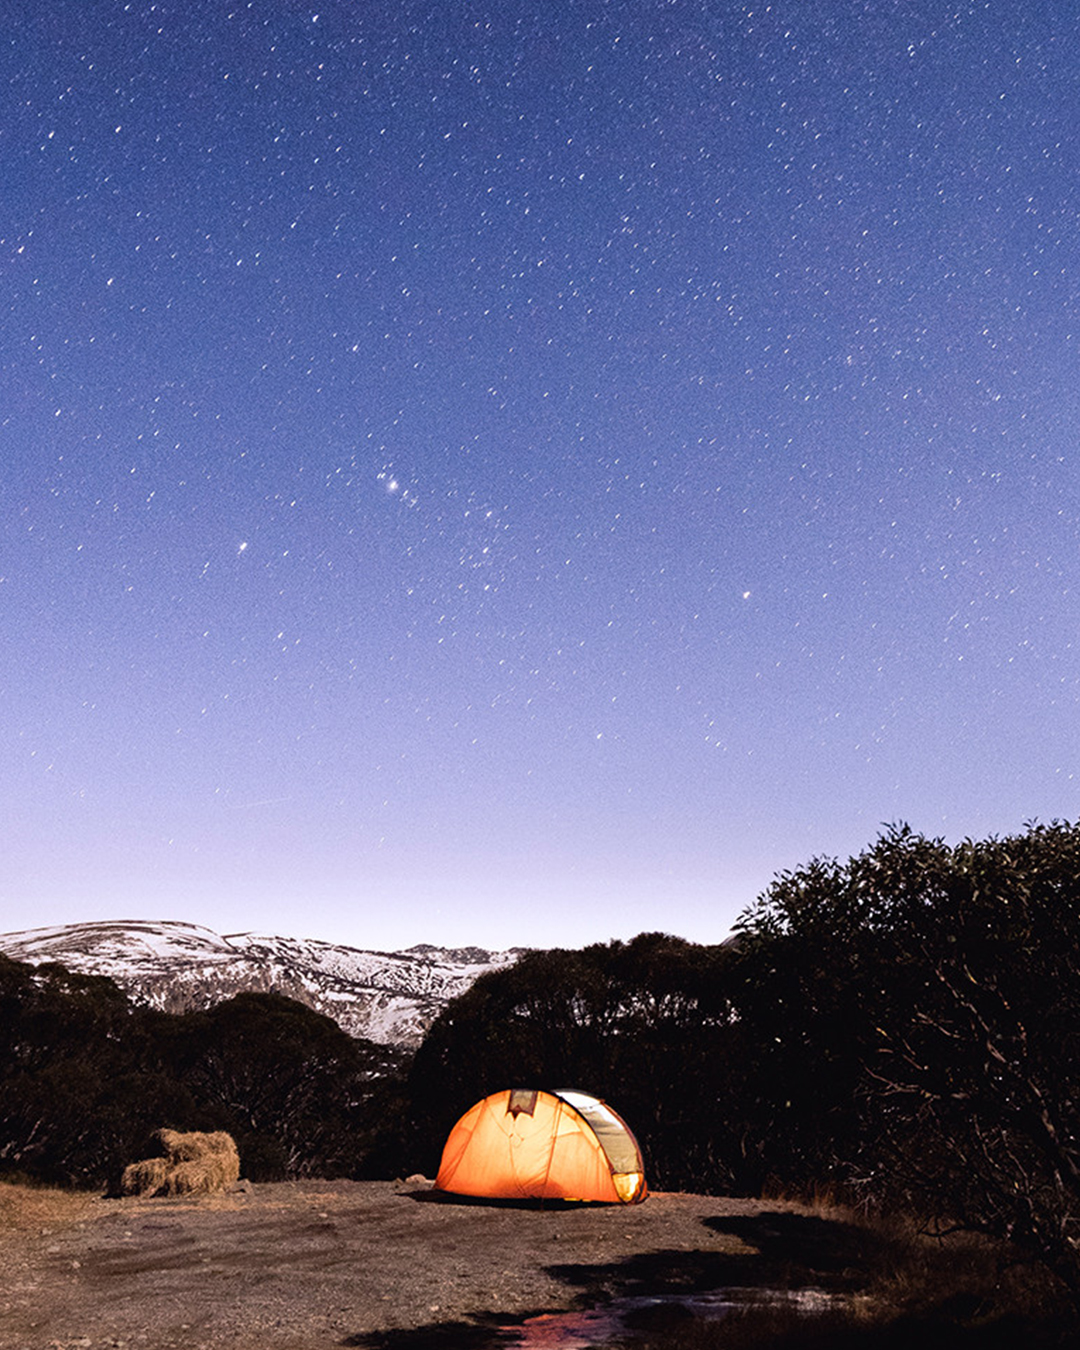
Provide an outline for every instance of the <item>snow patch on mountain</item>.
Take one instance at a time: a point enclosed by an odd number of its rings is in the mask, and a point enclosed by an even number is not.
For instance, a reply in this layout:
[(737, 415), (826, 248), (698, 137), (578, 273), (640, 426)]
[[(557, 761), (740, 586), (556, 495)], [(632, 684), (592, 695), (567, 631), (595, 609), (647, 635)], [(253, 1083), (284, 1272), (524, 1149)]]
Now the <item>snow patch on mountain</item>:
[(204, 927), (176, 921), (122, 920), (60, 926), (0, 935), (0, 951), (13, 959), (34, 964), (57, 961), (75, 971), (109, 976), (136, 1001), (173, 1013), (203, 1008), (244, 991), (278, 992), (335, 1019), (349, 1034), (404, 1048), (415, 1048), (444, 1005), (465, 991), (484, 972), (511, 964), (523, 949), (495, 952), (473, 947), (454, 949), (423, 944), (398, 952), (378, 952), (312, 940), (245, 934), (219, 935)]

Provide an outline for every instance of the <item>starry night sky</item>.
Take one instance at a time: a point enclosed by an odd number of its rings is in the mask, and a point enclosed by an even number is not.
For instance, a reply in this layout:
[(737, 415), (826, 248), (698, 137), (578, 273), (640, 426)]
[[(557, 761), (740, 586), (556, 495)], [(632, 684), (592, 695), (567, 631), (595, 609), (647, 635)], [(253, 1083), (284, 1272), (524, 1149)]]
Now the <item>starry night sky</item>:
[(1, 930), (108, 917), (164, 918), (387, 948), (418, 942), (570, 946), (657, 929), (715, 942), (779, 869), (860, 850), (891, 820), (952, 841), (1080, 814), (1080, 490), (1079, 13), (1045, 0), (336, 0), (58, 0), (0, 7), (0, 618)]

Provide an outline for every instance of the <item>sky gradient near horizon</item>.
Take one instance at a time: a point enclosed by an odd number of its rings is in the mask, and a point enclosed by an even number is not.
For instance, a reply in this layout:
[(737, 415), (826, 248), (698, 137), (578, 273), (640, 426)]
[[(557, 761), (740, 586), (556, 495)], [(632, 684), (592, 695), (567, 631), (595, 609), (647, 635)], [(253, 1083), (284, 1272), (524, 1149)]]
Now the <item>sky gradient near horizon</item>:
[(779, 869), (860, 850), (891, 820), (952, 841), (1080, 815), (1079, 434), (1080, 13), (1059, 5), (999, 0), (569, 0), (439, 3), (434, 0), (60, 0), (9, 14), (0, 39), (0, 475), (0, 724), (3, 728), (0, 930), (121, 917), (164, 918), (390, 949), (414, 943), (569, 946), (657, 929), (715, 942)]

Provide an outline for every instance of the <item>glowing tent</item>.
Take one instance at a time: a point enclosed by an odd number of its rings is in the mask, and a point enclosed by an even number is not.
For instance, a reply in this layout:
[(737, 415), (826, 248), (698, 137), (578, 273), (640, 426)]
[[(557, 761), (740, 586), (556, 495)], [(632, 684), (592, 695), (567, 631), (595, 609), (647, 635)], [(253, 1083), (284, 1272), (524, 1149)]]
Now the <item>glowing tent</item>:
[(597, 1098), (577, 1090), (544, 1091), (515, 1089), (492, 1094), (472, 1107), (457, 1123), (446, 1140), (435, 1188), (456, 1194), (493, 1198), (525, 1198), (634, 1203), (645, 1199), (647, 1192), (640, 1149), (631, 1131), (617, 1114)]

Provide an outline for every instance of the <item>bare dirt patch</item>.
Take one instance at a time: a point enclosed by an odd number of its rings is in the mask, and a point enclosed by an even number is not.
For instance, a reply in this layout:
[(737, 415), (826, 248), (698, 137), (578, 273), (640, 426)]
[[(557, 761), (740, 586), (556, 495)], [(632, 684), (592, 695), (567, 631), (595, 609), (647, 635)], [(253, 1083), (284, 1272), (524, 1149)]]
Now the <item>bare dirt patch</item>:
[(479, 1204), (434, 1195), (425, 1187), (401, 1183), (312, 1181), (253, 1186), (241, 1193), (191, 1199), (109, 1199), (0, 1186), (0, 1347), (4, 1350), (75, 1350), (84, 1347), (232, 1347), (236, 1350), (314, 1350), (337, 1345), (448, 1344), (451, 1332), (464, 1344), (471, 1326), (480, 1340), (500, 1318), (585, 1306), (655, 1278), (669, 1286), (699, 1282), (760, 1283), (778, 1273), (755, 1240), (754, 1217), (766, 1225), (777, 1204), (683, 1194), (655, 1193), (643, 1205), (530, 1208)]

